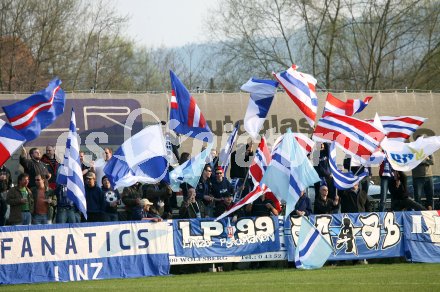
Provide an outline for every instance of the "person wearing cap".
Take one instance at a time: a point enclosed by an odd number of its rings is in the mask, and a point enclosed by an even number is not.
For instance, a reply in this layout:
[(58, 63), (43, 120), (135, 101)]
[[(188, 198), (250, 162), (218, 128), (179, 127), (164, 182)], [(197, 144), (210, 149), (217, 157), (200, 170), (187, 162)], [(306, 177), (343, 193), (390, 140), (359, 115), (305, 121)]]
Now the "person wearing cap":
[(141, 220), (147, 220), (153, 222), (161, 222), (162, 220), (162, 219), (159, 215), (154, 213), (150, 211), (150, 207), (154, 204), (147, 199), (145, 198), (141, 200), (142, 210), (142, 216)]
[(104, 222), (105, 220), (104, 211), (106, 207), (106, 203), (104, 194), (102, 190), (96, 184), (96, 176), (94, 172), (89, 171), (85, 177), (86, 181), (85, 182), (85, 194), (87, 206), (87, 222)]
[(212, 193), (214, 196), (215, 206), (221, 204), (223, 200), (224, 194), (228, 193), (228, 192), (232, 194), (234, 190), (231, 184), (224, 176), (223, 168), (219, 166), (215, 170), (215, 178), (212, 182)]
[[(217, 217), (224, 213), (225, 212), (230, 210), (233, 206), (233, 194), (229, 192), (225, 192), (224, 194), (223, 192), (223, 200), (218, 204), (217, 204), (215, 209), (214, 216)], [(236, 222), (238, 218), (244, 215), (242, 211), (242, 209), (238, 209), (238, 210), (228, 215), (228, 217), (232, 218), (232, 222)]]

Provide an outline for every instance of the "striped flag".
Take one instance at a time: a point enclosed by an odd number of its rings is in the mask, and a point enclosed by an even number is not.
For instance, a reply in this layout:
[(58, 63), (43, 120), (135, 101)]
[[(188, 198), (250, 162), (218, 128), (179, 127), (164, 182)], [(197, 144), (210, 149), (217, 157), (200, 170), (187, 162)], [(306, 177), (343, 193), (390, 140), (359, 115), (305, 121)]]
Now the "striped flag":
[[(389, 139), (397, 140), (402, 142), (410, 138), (410, 136), (428, 119), (423, 117), (413, 116), (380, 116), (379, 118), (385, 131), (386, 135)], [(370, 119), (366, 122), (373, 122), (373, 119)]]
[(260, 143), (256, 152), (252, 163), (250, 167), (249, 168), (249, 174), (255, 186), (260, 184), (260, 182), (271, 160), (271, 155), (269, 150), (267, 146), (267, 143), (265, 137), (262, 137)]
[(320, 119), (313, 134), (313, 140), (323, 142), (331, 142), (335, 141), (338, 146), (346, 153), (357, 158), (362, 164), (368, 163), (371, 156), (378, 148), (381, 141), (384, 139), (385, 135), (382, 131), (371, 123), (370, 123), (351, 117), (328, 112), (326, 116)]
[(41, 131), (53, 123), (59, 115), (61, 115), (64, 111), (65, 99), (65, 94), (60, 86), (62, 81), (55, 77), (49, 84), (48, 87), (23, 100), (8, 106), (2, 107), (11, 125), (25, 137), (27, 141), (33, 140), (40, 135)]
[(61, 182), (67, 186), (67, 195), (70, 200), (73, 201), (76, 206), (83, 214), (87, 220), (87, 209), (83, 177), (79, 155), (79, 143), (76, 128), (76, 119), (74, 111), (72, 107), (71, 116), (71, 120), (69, 128), (69, 131), (63, 165), (60, 168), (60, 172), (57, 178), (57, 183)]
[(212, 133), (203, 115), (194, 98), (175, 74), (170, 69), (170, 74), (172, 90), (170, 113), (170, 129), (174, 130), (177, 133), (185, 135), (202, 140), (206, 140), (211, 141), (213, 137)]
[(299, 233), (298, 244), (295, 250), (295, 264), (297, 268), (304, 269), (317, 269), (322, 267), (329, 257), (333, 251), (333, 249), (329, 242), (322, 235), (304, 216), (301, 220), (301, 225)]
[(330, 167), (334, 182), (335, 187), (339, 190), (346, 190), (352, 188), (354, 185), (359, 183), (364, 177), (368, 176), (368, 172), (364, 170), (362, 174), (354, 175), (351, 171), (347, 172), (344, 172), (338, 169), (336, 162), (336, 149), (334, 141), (329, 148), (329, 161)]
[(297, 105), (300, 110), (304, 115), (311, 127), (314, 127), (316, 117), (318, 102), (315, 87), (317, 80), (313, 76), (297, 71), (297, 66), (292, 64), (292, 67), (285, 71), (275, 74), (273, 73), (274, 76), (284, 88), (291, 99)]
[(251, 78), (249, 81), (242, 85), (241, 90), (246, 91), (250, 93), (250, 98), (247, 109), (244, 119), (244, 128), (250, 135), (255, 141), (258, 138), (261, 128), (266, 118), (271, 105), (274, 98), (275, 93), (279, 83), (275, 81), (271, 80), (262, 80)]
[(227, 170), (230, 162), (230, 158), (232, 151), (234, 145), (238, 137), (238, 131), (240, 124), (238, 120), (235, 124), (234, 128), (229, 137), (226, 144), (219, 154), (219, 163), (218, 163), (223, 169), (223, 170), (225, 174)]
[(2, 166), (12, 155), (19, 147), (23, 145), (26, 140), (21, 134), (10, 125), (0, 119), (0, 166)]
[[(313, 150), (315, 146), (315, 142), (309, 138), (305, 135), (301, 133), (292, 133), (293, 136), (301, 147), (302, 147), (307, 154), (311, 153)], [(274, 146), (272, 152), (275, 151), (276, 147), (278, 147), (279, 143), (280, 143), (284, 136), (284, 134), (279, 137), (278, 137), (274, 143)]]
[(363, 101), (359, 99), (349, 99), (345, 102), (340, 100), (334, 96), (330, 93), (328, 93), (323, 116), (325, 116), (326, 112), (331, 112), (336, 113), (342, 115), (352, 116), (357, 113), (361, 112), (368, 104), (372, 97), (370, 96), (366, 97)]

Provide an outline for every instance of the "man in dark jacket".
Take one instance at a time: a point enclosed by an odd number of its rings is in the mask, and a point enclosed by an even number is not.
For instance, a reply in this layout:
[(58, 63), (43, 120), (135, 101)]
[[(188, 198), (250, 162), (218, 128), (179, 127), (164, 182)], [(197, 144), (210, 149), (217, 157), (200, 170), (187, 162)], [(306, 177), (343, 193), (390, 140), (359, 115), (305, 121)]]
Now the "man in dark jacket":
[(354, 213), (367, 212), (371, 212), (371, 205), (367, 193), (359, 189), (359, 184), (356, 184), (349, 190), (340, 193), (341, 209), (341, 213)]
[(25, 173), (27, 173), (29, 177), (29, 182), (28, 187), (31, 188), (36, 186), (35, 181), (35, 176), (39, 174), (43, 176), (50, 181), (51, 175), (47, 168), (46, 164), (41, 161), (41, 154), (38, 148), (30, 148), (29, 153), (30, 158), (29, 159), (26, 157), (26, 153), (25, 148), (23, 148), (19, 159), (19, 163), (23, 168)]
[(96, 174), (90, 171), (85, 176), (86, 181), (85, 184), (85, 192), (87, 207), (87, 222), (101, 222), (105, 221), (104, 211), (106, 208), (106, 203), (104, 194), (102, 190), (96, 184)]

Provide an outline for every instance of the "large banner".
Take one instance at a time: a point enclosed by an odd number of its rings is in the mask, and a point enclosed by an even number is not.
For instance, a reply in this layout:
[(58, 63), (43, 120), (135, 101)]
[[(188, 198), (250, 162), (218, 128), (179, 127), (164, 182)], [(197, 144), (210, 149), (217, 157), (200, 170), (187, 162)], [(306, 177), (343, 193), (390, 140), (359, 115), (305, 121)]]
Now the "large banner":
[(405, 255), (408, 260), (416, 262), (421, 262), (436, 263), (440, 262), (440, 211), (423, 211), (419, 212), (409, 212), (403, 214), (404, 222), (404, 230), (406, 242), (405, 247)]
[[(386, 212), (384, 213), (359, 213), (343, 214), (321, 215), (313, 215), (308, 218), (332, 245), (334, 252), (328, 260), (351, 260), (375, 258), (382, 258), (399, 257), (404, 255), (403, 226), (402, 212)], [(297, 245), (301, 221), (301, 217), (290, 217), (284, 224), (285, 227), (284, 232), (287, 252), (289, 261), (294, 261), (294, 253)]]
[(199, 219), (173, 220), (174, 246), (175, 256), (197, 258), (201, 257), (226, 256), (230, 255), (241, 256), (280, 250), (278, 217), (256, 217), (254, 218), (241, 218), (236, 222), (232, 222), (228, 217), (216, 222), (211, 219)]
[(12, 284), (57, 281), (75, 281), (114, 278), (122, 278), (161, 275), (169, 274), (169, 255), (166, 243), (172, 238), (166, 223), (151, 223), (143, 222), (133, 223), (126, 222), (113, 224), (100, 223), (42, 225), (10, 227), (0, 227), (0, 284)]

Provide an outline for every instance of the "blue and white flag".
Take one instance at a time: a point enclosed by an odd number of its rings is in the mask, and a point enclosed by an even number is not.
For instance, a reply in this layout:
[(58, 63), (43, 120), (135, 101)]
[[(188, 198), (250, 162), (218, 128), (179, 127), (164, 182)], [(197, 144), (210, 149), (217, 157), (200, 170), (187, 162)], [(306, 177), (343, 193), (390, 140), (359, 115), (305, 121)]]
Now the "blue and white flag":
[(195, 188), (198, 183), (203, 170), (206, 163), (206, 160), (209, 155), (213, 145), (210, 142), (205, 150), (204, 150), (196, 156), (187, 161), (181, 165), (177, 167), (169, 173), (170, 182), (170, 186), (173, 191), (178, 192), (180, 189), (180, 184), (187, 183)]
[(320, 180), (318, 175), (310, 162), (301, 146), (297, 142), (289, 127), (280, 144), (272, 155), (272, 159), (262, 179), (261, 183), (265, 183), (279, 199), (286, 201), (286, 216), (289, 216), (300, 196), (301, 192), (311, 185)]
[(234, 145), (238, 137), (238, 131), (240, 124), (238, 120), (235, 124), (234, 128), (229, 137), (226, 144), (222, 150), (220, 151), (219, 158), (219, 163), (218, 163), (223, 169), (224, 173), (226, 173), (228, 167), (230, 162), (230, 158), (232, 151)]
[(250, 135), (253, 139), (257, 139), (262, 126), (267, 115), (273, 100), (277, 87), (279, 83), (275, 81), (271, 80), (262, 80), (251, 78), (248, 82), (242, 85), (241, 90), (246, 91), (250, 93), (250, 98), (247, 110), (245, 115), (244, 122), (244, 128)]
[(167, 180), (168, 169), (167, 152), (165, 144), (165, 140), (162, 131), (161, 125), (157, 124), (145, 128), (124, 142), (107, 163), (104, 168), (104, 172), (114, 187), (118, 188), (130, 186), (138, 182), (152, 184), (159, 182), (164, 179)]
[(69, 132), (66, 144), (66, 148), (65, 152), (63, 165), (60, 166), (57, 178), (57, 183), (60, 184), (66, 185), (67, 189), (67, 195), (70, 200), (73, 201), (76, 206), (83, 214), (87, 220), (87, 209), (83, 177), (79, 155), (80, 148), (76, 128), (76, 119), (74, 111), (72, 107), (70, 126), (69, 124)]
[(295, 264), (297, 268), (306, 269), (317, 269), (322, 267), (332, 253), (333, 249), (329, 242), (324, 238), (314, 225), (313, 225), (304, 217), (302, 217), (300, 230), (299, 233), (298, 244), (295, 251)]
[(358, 175), (354, 175), (351, 171), (347, 172), (344, 172), (338, 169), (336, 161), (336, 151), (335, 142), (333, 142), (329, 149), (329, 161), (331, 172), (333, 176), (334, 182), (334, 186), (339, 190), (346, 190), (351, 189), (354, 185), (359, 183), (363, 178), (369, 175), (368, 171), (364, 171)]
[(65, 94), (60, 86), (62, 81), (55, 77), (49, 84), (48, 87), (30, 96), (24, 100), (20, 101), (8, 106), (2, 107), (11, 125), (25, 137), (27, 141), (33, 140), (39, 136), (42, 130), (52, 124), (56, 119), (60, 115), (64, 112), (65, 98)]

